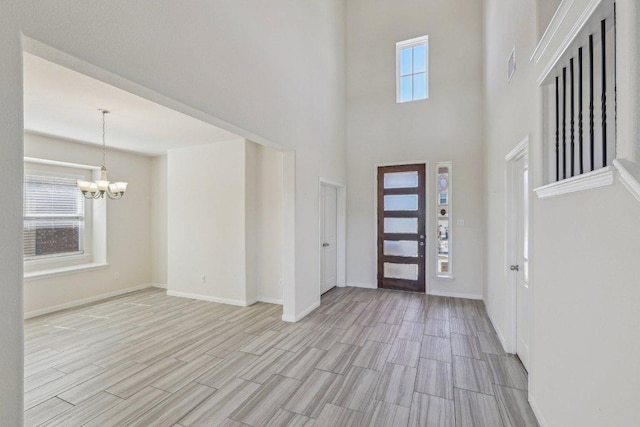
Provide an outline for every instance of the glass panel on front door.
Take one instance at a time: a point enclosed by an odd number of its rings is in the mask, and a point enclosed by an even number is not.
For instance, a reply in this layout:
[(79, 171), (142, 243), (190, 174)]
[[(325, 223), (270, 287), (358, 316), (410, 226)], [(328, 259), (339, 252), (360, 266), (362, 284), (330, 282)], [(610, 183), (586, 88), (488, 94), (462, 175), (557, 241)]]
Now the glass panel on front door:
[(386, 173), (384, 176), (384, 188), (388, 189), (397, 188), (413, 188), (418, 187), (418, 173), (414, 171), (415, 172), (406, 172)]
[(386, 196), (385, 194), (384, 199), (384, 207), (385, 211), (416, 211), (418, 208), (418, 195), (392, 195)]
[(418, 241), (389, 241), (385, 240), (383, 246), (383, 251), (384, 255), (394, 256), (413, 257), (418, 257)]
[(418, 280), (418, 264), (402, 264), (384, 263), (384, 277), (389, 278), (394, 278), (410, 280)]
[(418, 218), (384, 218), (384, 233), (418, 233)]

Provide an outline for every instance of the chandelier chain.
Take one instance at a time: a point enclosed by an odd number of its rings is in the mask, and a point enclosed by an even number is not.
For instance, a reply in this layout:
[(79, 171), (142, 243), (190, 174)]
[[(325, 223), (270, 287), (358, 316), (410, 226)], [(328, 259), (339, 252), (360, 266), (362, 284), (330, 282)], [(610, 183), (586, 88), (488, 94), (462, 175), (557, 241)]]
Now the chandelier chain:
[(102, 110), (102, 132), (103, 158), (103, 166), (107, 167), (106, 166), (106, 149), (105, 130), (105, 116), (108, 112), (104, 110)]

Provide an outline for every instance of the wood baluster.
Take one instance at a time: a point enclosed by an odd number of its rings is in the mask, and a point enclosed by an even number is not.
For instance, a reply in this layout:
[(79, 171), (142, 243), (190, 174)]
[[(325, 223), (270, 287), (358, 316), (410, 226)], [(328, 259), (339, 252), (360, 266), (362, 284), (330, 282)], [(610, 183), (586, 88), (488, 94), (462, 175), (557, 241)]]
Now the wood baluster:
[(575, 174), (575, 109), (574, 102), (575, 104), (574, 83), (574, 58), (570, 58), (570, 97), (571, 95), (570, 104), (570, 171), (572, 178)]
[(556, 182), (560, 180), (560, 78), (556, 75)]
[(563, 70), (563, 106), (562, 129), (562, 147), (563, 157), (562, 161), (563, 171), (563, 179), (567, 179), (567, 161), (566, 163), (567, 155), (566, 127), (566, 87), (567, 83), (566, 81), (567, 73), (566, 66)]
[(584, 140), (583, 135), (583, 49), (584, 48), (580, 47), (578, 53), (578, 126), (579, 148), (579, 173), (584, 174), (583, 147)]
[(589, 116), (590, 124), (589, 122), (590, 138), (590, 169), (592, 172), (595, 168), (595, 137), (594, 128), (595, 124), (594, 109), (594, 46), (593, 35), (589, 35), (589, 40), (589, 109)]
[(603, 167), (607, 166), (607, 119), (606, 96), (606, 85), (607, 87), (606, 78), (607, 74), (606, 61), (606, 20), (601, 20), (601, 70), (602, 92), (601, 100), (602, 110), (602, 165)]

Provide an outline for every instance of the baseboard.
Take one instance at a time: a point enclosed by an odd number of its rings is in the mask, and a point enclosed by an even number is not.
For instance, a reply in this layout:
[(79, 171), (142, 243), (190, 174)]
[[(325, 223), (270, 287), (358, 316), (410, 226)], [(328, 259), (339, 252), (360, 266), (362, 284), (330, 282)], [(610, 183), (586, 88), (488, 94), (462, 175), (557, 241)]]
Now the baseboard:
[(198, 294), (189, 293), (167, 290), (167, 295), (177, 297), (187, 298), (205, 301), (225, 304), (246, 307), (257, 301), (245, 300), (239, 300), (233, 299), (221, 298)]
[(429, 290), (428, 295), (448, 297), (459, 298), (478, 300), (483, 300), (482, 295), (475, 294), (471, 294), (452, 292), (443, 291)]
[(27, 319), (63, 310), (110, 298), (148, 288), (154, 285), (148, 283), (111, 292), (66, 303), (24, 313), (24, 319)]
[(296, 322), (300, 320), (305, 317), (320, 306), (321, 302), (317, 301), (298, 314), (292, 315), (287, 315), (283, 314), (282, 319), (283, 321), (288, 322)]
[(265, 297), (259, 297), (258, 296), (257, 301), (266, 303), (279, 305), (283, 305), (283, 300), (281, 299)]
[(150, 285), (153, 287), (163, 289), (168, 289), (168, 285), (167, 284), (157, 283), (151, 283)]
[(546, 427), (550, 425), (542, 415), (536, 402), (534, 397), (533, 397), (531, 393), (528, 393), (528, 400), (534, 414), (537, 420), (540, 427)]
[(489, 310), (486, 310), (487, 313), (490, 321), (502, 346), (504, 351), (507, 353), (511, 353), (507, 344), (504, 335), (501, 330), (498, 326), (496, 322), (495, 322), (491, 313)]
[(371, 289), (378, 289), (378, 288), (377, 284), (362, 283), (354, 282), (348, 282), (346, 286), (349, 287), (353, 287)]

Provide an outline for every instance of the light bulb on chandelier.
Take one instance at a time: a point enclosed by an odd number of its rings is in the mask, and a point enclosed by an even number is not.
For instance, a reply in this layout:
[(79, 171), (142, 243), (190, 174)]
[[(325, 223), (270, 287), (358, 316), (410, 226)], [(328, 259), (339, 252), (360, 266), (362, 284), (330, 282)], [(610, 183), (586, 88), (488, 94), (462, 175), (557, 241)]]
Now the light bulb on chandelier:
[(111, 183), (108, 179), (108, 172), (106, 166), (106, 151), (105, 128), (105, 115), (109, 114), (109, 110), (99, 109), (102, 115), (102, 135), (103, 157), (103, 162), (100, 171), (100, 179), (92, 182), (78, 180), (77, 183), (80, 190), (85, 198), (92, 199), (104, 198), (105, 193), (110, 199), (121, 199), (127, 189), (128, 183), (126, 182), (119, 182)]

